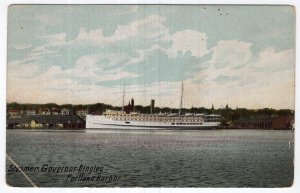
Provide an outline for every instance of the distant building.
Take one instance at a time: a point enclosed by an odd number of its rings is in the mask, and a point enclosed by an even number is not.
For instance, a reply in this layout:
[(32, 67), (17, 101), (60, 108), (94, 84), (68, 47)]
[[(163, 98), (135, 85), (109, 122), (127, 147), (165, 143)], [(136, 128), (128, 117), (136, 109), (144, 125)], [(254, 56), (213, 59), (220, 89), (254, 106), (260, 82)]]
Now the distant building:
[(239, 129), (269, 129), (284, 130), (293, 129), (294, 117), (290, 116), (284, 116), (280, 117), (276, 117), (256, 118), (245, 118), (237, 120), (232, 127)]
[(63, 108), (62, 110), (61, 108), (60, 115), (70, 115), (71, 114), (69, 109), (65, 108)]
[(26, 111), (21, 109), (20, 112), (19, 110), (20, 116), (27, 114), (26, 113)]
[(41, 109), (39, 112), (40, 115), (51, 115), (51, 111), (50, 110), (46, 108), (47, 109)]
[(28, 115), (36, 115), (37, 114), (36, 110), (26, 110), (25, 114)]
[(20, 110), (16, 109), (10, 109), (9, 111), (8, 109), (8, 114), (10, 117), (15, 116), (19, 116), (20, 114)]
[(76, 112), (76, 116), (77, 115), (81, 117), (85, 117), (87, 115), (87, 111), (82, 109), (81, 110), (77, 110)]
[(129, 113), (134, 112), (135, 107), (134, 104), (134, 100), (132, 97), (131, 101), (129, 101), (128, 105), (123, 107), (125, 108), (123, 109), (126, 114), (131, 114)]
[(67, 116), (63, 115), (46, 115), (48, 116), (42, 115), (27, 115), (22, 117), (16, 118), (8, 118), (7, 121), (7, 127), (11, 129), (20, 128), (26, 128), (39, 129), (37, 128), (44, 129), (84, 129), (85, 127), (85, 121), (82, 119), (74, 115)]
[(54, 107), (51, 109), (51, 114), (54, 115), (59, 115), (60, 114), (60, 110)]
[(124, 106), (124, 110), (126, 114), (130, 114), (130, 112), (133, 112), (134, 106), (134, 101), (132, 98), (133, 106), (129, 100), (129, 102), (127, 106)]
[[(32, 120), (31, 121), (29, 125), (30, 128), (42, 128), (43, 126), (43, 124), (38, 122), (38, 121), (34, 119)], [(25, 124), (25, 128), (26, 126), (27, 125), (29, 124)]]

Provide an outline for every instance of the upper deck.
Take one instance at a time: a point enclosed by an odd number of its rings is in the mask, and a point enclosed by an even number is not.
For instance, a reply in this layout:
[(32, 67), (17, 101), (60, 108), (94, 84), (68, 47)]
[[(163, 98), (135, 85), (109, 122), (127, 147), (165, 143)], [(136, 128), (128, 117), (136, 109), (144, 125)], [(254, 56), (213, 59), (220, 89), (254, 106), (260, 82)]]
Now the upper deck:
[(160, 113), (158, 114), (143, 114), (135, 112), (134, 112), (127, 114), (125, 112), (119, 111), (110, 110), (106, 110), (106, 112), (102, 114), (108, 118), (118, 121), (131, 121), (152, 122), (175, 122), (173, 123), (181, 122), (185, 123), (210, 122), (220, 122), (221, 120), (221, 115), (209, 114), (211, 115), (205, 114), (193, 114), (191, 113), (183, 115), (175, 114)]

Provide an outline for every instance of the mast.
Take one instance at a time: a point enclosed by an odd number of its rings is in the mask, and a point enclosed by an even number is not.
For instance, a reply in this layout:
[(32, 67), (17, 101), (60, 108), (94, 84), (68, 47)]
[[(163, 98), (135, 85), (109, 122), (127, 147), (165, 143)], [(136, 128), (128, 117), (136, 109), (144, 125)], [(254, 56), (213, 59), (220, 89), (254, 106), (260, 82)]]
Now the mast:
[(122, 107), (122, 112), (124, 112), (124, 107), (125, 93), (125, 85), (124, 83), (123, 94)]
[(181, 98), (180, 102), (179, 115), (181, 114), (182, 105), (183, 97), (183, 93), (184, 87), (183, 86), (183, 82), (182, 80), (181, 91)]

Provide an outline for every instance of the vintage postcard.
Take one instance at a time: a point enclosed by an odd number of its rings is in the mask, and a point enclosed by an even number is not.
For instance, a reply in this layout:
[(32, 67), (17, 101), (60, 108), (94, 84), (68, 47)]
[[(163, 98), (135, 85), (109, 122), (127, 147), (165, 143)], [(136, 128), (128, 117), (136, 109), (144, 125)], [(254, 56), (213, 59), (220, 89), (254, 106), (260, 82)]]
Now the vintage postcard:
[(290, 187), (294, 184), (295, 84), (295, 30), (296, 22), (295, 7), (287, 5), (162, 5), (71, 5), (13, 4), (8, 7), (7, 48), (6, 131), (6, 164), (5, 173), (7, 186), (17, 187), (193, 187), (200, 188), (213, 187), (267, 187), (271, 188)]

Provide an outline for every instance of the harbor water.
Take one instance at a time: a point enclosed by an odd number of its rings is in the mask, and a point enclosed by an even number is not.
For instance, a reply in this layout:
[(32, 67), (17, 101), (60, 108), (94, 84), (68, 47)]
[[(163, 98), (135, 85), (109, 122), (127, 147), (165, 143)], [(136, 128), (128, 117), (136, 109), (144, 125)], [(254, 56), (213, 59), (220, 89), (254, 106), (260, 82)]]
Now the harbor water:
[[(189, 131), (129, 131), (111, 130), (61, 131), (7, 130), (7, 154), (18, 166), (23, 168), (28, 177), (39, 187), (288, 187), (293, 184), (294, 172), (294, 131), (256, 130), (211, 130)], [(33, 187), (22, 173), (18, 172), (10, 160), (6, 158), (6, 181), (8, 185), (16, 187)]]

